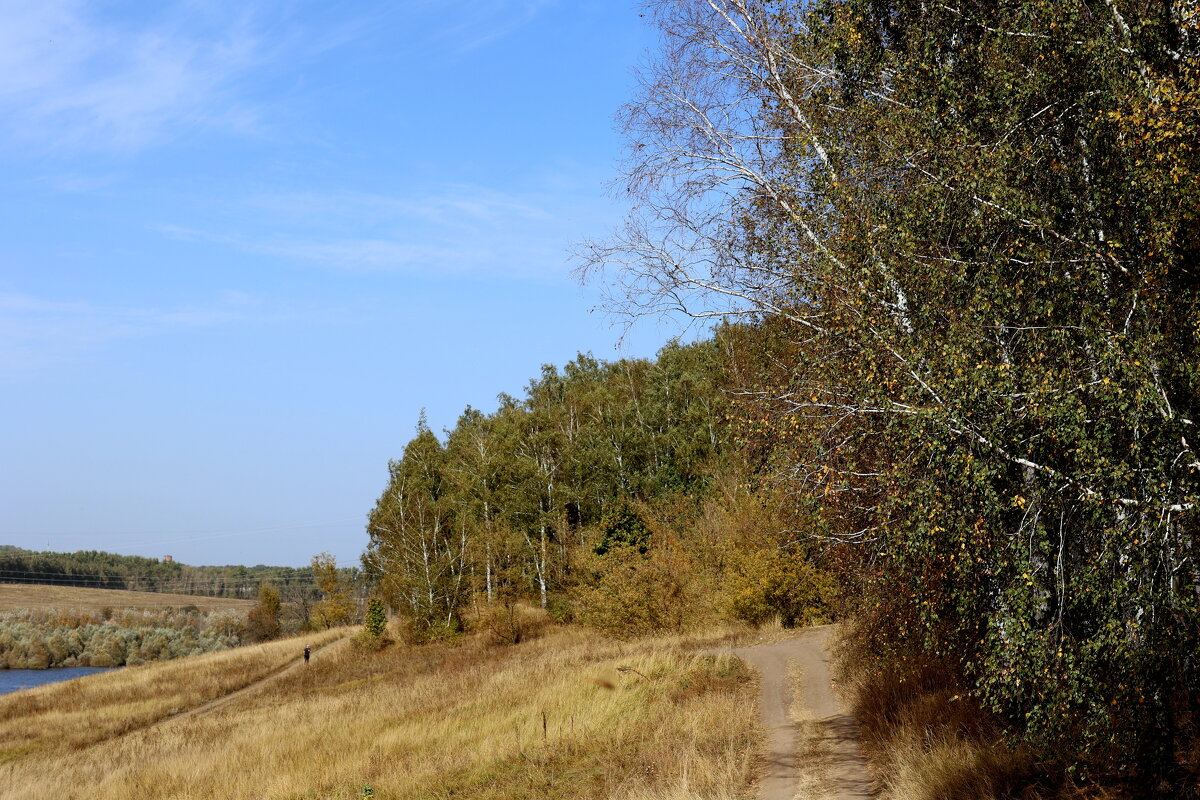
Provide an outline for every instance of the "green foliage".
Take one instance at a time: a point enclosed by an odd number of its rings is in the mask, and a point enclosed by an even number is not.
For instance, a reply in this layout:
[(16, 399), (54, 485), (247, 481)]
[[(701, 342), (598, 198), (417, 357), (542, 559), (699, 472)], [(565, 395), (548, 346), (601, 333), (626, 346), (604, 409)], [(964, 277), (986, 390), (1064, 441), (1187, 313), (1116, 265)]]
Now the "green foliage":
[(1083, 0), (937, 4), (906, 0), (662, 1), (653, 9), (666, 41), (663, 62), (627, 115), (636, 149), (629, 179), (642, 214), (604, 259), (625, 263), (625, 289), (667, 306), (737, 297), (741, 314), (764, 317), (734, 337), (760, 352), (742, 356), (748, 399), (738, 431), (817, 516), (808, 533), (822, 536), (870, 613), (880, 613), (879, 647), (954, 664), (976, 699), (1038, 752), (1093, 777), (1116, 776), (1142, 787), (1171, 787), (1183, 765), (1175, 759), (1200, 733), (1200, 578), (1196, 524), (1200, 469), (1194, 426), (1200, 412), (1199, 120), (1200, 14), (1192, 4)]
[(595, 555), (604, 555), (615, 547), (627, 547), (636, 549), (640, 554), (644, 554), (649, 550), (650, 532), (642, 518), (628, 502), (622, 500), (614, 503), (601, 519), (599, 526), (601, 537), (594, 549)]
[(474, 596), (477, 625), (502, 643), (517, 643), (545, 623), (545, 614), (529, 616), (524, 605), (533, 600), (556, 620), (574, 620), (622, 636), (690, 628), (730, 616), (757, 621), (776, 614), (794, 624), (828, 616), (832, 583), (796, 548), (787, 551), (795, 564), (775, 563), (754, 573), (740, 553), (759, 553), (773, 530), (786, 525), (782, 504), (766, 504), (757, 497), (774, 489), (753, 483), (753, 469), (731, 453), (727, 440), (729, 360), (738, 330), (726, 326), (712, 339), (690, 345), (670, 344), (655, 359), (605, 363), (583, 354), (560, 370), (546, 366), (521, 399), (503, 396), (493, 415), (467, 409), (442, 443), (422, 420), (400, 459), (389, 463), (389, 484), (369, 517), (371, 541), (362, 563), (384, 597), (405, 617), (408, 640), (420, 642), (455, 636), (462, 628), (463, 610)]
[(416, 437), (406, 446), (403, 459), (389, 463), (389, 485), (370, 514), (368, 528), (372, 541), (362, 560), (369, 573), (376, 576), (380, 591), (391, 605), (406, 615), (410, 641), (422, 642), (437, 640), (455, 635), (462, 629), (461, 610), (468, 596), (466, 549), (468, 516), (458, 514), (448, 495), (447, 451), (421, 417)]
[(414, 639), (426, 639), (425, 631), (455, 631), (461, 627), (461, 612), (473, 592), (506, 607), (530, 597), (547, 609), (555, 595), (570, 591), (578, 577), (575, 557), (598, 522), (607, 519), (613, 543), (628, 541), (645, 550), (631, 509), (641, 500), (676, 492), (702, 492), (721, 449), (721, 352), (714, 341), (689, 345), (669, 344), (655, 360), (628, 360), (606, 363), (582, 354), (561, 369), (546, 365), (521, 399), (504, 396), (492, 415), (468, 408), (442, 444), (422, 419), (402, 458), (389, 464), (389, 481), (369, 519), (370, 544), (362, 562), (390, 604), (406, 616)]
[(368, 600), (364, 629), (367, 635), (377, 640), (381, 639), (385, 636), (387, 629), (387, 615), (384, 601), (377, 597), (373, 597)]
[(0, 668), (33, 669), (80, 666), (115, 667), (201, 654), (238, 646), (245, 636), (244, 617), (236, 612), (190, 613), (175, 610), (153, 611), (128, 610), (113, 615), (110, 621), (98, 614), (57, 611), (25, 611), (0, 614)]

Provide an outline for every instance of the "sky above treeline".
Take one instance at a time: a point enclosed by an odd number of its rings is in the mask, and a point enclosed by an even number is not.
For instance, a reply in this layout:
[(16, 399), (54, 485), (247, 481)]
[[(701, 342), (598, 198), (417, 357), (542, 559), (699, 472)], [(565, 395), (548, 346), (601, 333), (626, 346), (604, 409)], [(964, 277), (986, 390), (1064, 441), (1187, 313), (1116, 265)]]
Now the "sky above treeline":
[(0, 0), (0, 205), (0, 543), (40, 550), (98, 549), (206, 564), (303, 564), (323, 550), (352, 565), (366, 544), (365, 518), (424, 408), (435, 431), (452, 426), (465, 405), (493, 411), (498, 392), (518, 394), (543, 363), (563, 363), (584, 350), (603, 358), (651, 355), (678, 327), (648, 322), (627, 334), (596, 307), (598, 288), (578, 286), (567, 261), (573, 243), (614, 229), (626, 210), (611, 189), (623, 145), (613, 115), (635, 92), (634, 67), (655, 42), (634, 0), (409, 0), (402, 2), (93, 2)]

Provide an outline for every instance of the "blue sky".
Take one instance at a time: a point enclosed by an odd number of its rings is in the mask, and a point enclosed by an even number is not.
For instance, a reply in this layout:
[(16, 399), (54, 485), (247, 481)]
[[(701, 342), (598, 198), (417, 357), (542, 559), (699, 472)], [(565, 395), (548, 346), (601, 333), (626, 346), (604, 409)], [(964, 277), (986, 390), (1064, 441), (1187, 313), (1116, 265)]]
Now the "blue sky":
[(594, 307), (599, 293), (576, 284), (566, 262), (572, 243), (613, 229), (625, 211), (608, 191), (622, 149), (612, 116), (634, 91), (632, 68), (654, 41), (632, 0), (410, 0), (396, 3), (0, 1), (0, 302), (0, 543), (54, 550), (101, 549), (202, 563), (301, 564), (323, 549), (352, 564), (365, 545), (364, 519), (424, 407), (435, 430), (451, 425), (467, 403), (491, 411), (497, 392), (518, 393), (543, 362), (563, 363), (580, 350), (606, 357), (650, 354), (677, 329), (668, 323), (635, 328), (616, 351), (622, 331)]

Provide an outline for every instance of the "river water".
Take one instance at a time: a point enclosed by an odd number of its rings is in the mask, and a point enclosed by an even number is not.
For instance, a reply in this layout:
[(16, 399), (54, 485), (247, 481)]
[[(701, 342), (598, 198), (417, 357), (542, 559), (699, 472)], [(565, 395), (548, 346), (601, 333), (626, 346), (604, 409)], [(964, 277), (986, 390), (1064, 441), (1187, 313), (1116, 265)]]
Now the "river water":
[(38, 670), (20, 669), (6, 669), (0, 670), (0, 695), (19, 690), (72, 679), (92, 674), (108, 671), (111, 668), (91, 667), (68, 667)]

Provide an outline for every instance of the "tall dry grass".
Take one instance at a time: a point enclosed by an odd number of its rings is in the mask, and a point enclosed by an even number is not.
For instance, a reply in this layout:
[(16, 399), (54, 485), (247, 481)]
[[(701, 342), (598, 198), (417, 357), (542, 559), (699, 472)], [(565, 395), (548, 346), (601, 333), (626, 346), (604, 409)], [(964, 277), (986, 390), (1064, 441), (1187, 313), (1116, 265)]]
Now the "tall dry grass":
[[(489, 646), (485, 636), (453, 646), (396, 647), (370, 654), (345, 646), (207, 714), (95, 739), (85, 744), (25, 754), (13, 752), (0, 770), (0, 798), (47, 796), (93, 800), (126, 800), (130, 798), (360, 798), (367, 783), (377, 798), (621, 798), (625, 800), (733, 799), (748, 796), (758, 736), (753, 680), (741, 661), (730, 657), (695, 655), (698, 646), (717, 644), (717, 636), (614, 642), (580, 629), (556, 628), (535, 640), (508, 647)], [(187, 665), (191, 660), (138, 668), (147, 684), (166, 690), (172, 679), (156, 673)], [(8, 736), (39, 719), (11, 712), (2, 724)], [(100, 691), (85, 681), (58, 699), (64, 704)], [(73, 720), (82, 729), (109, 704), (87, 700), (81, 704), (94, 709)], [(213, 656), (213, 665), (242, 651)]]
[(347, 635), (344, 629), (311, 634), (303, 640), (296, 638), (170, 661), (131, 667), (0, 696), (0, 763), (11, 765), (62, 754), (69, 758), (89, 746), (143, 728), (172, 715), (191, 709), (258, 681), (300, 657), (305, 642), (320, 646)]
[(843, 625), (835, 647), (835, 663), (840, 687), (860, 724), (862, 747), (888, 800), (998, 800), (1002, 798), (1025, 798), (1029, 800), (1060, 795), (1046, 787), (1033, 756), (1025, 749), (1009, 747), (989, 715), (970, 699), (959, 686), (951, 670), (933, 660), (910, 660), (902, 663), (882, 658), (872, 644), (870, 630), (851, 622)]

